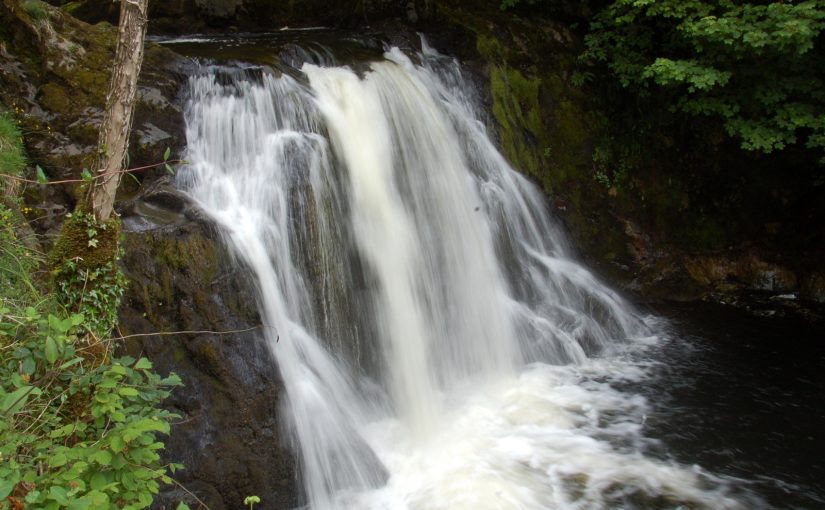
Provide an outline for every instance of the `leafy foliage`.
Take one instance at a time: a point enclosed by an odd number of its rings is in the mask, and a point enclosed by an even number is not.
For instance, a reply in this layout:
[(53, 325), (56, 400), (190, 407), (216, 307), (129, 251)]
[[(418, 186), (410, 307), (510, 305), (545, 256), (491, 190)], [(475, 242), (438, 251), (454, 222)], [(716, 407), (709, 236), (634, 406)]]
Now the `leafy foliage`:
[[(76, 281), (55, 293), (43, 292), (37, 277), (45, 258), (34, 250), (35, 243), (24, 244), (17, 236), (24, 218), (0, 201), (0, 510), (25, 508), (50, 509), (139, 509), (148, 507), (163, 483), (172, 483), (169, 474), (181, 466), (161, 464), (159, 451), (164, 447), (158, 435), (168, 433), (174, 415), (160, 408), (160, 403), (181, 380), (173, 374), (163, 379), (153, 371), (149, 359), (112, 356), (113, 342), (94, 335), (110, 332), (116, 318), (116, 308), (123, 291), (123, 278), (111, 260), (96, 273), (88, 265), (73, 273)], [(82, 246), (91, 251), (95, 240), (110, 242), (97, 225), (90, 225), (84, 215), (76, 219)], [(0, 121), (0, 150), (22, 151), (17, 130), (4, 131)], [(71, 293), (78, 307), (68, 313), (60, 304), (62, 292)], [(7, 172), (19, 176), (25, 163), (23, 157)], [(18, 196), (3, 196), (8, 205), (19, 201)]]
[(595, 17), (586, 40), (586, 60), (603, 62), (624, 87), (635, 89), (641, 96), (663, 93), (670, 95), (670, 111), (721, 119), (728, 134), (739, 139), (744, 149), (768, 153), (801, 141), (809, 148), (825, 149), (825, 85), (821, 34), (825, 26), (825, 0), (786, 2), (734, 2), (730, 0), (616, 0)]
[(168, 433), (172, 413), (156, 408), (172, 387), (181, 382), (175, 375), (162, 379), (151, 371), (152, 365), (147, 359), (119, 358), (102, 363), (89, 363), (86, 356), (91, 346), (85, 345), (77, 335), (84, 318), (78, 313), (62, 319), (54, 315), (44, 316), (30, 306), (21, 314), (3, 306), (0, 310), (0, 333), (5, 343), (0, 358), (0, 374), (3, 382), (0, 391), (0, 457), (0, 500), (11, 504), (13, 499), (35, 508), (53, 509), (120, 508), (136, 509), (148, 507), (162, 482), (171, 482), (157, 452), (164, 447), (157, 439), (157, 433)]
[(53, 254), (55, 268), (53, 279), (59, 291), (58, 296), (61, 302), (67, 309), (84, 314), (87, 318), (83, 325), (86, 330), (99, 337), (104, 337), (112, 330), (117, 321), (117, 310), (126, 285), (126, 280), (117, 264), (121, 254), (118, 239), (117, 224), (116, 220), (104, 223), (98, 222), (92, 214), (81, 211), (76, 211), (66, 216), (61, 237)]

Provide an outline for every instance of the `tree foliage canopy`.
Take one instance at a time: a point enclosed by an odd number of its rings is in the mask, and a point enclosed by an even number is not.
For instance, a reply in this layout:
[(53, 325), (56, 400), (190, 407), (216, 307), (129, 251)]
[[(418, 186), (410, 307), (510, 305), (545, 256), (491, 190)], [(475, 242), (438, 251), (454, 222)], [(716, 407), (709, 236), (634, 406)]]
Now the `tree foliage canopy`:
[(825, 63), (822, 34), (825, 24), (825, 0), (774, 2), (715, 0), (616, 0), (594, 17), (586, 43), (585, 59), (603, 62), (625, 87), (634, 89), (643, 95), (664, 92), (671, 95), (671, 111), (720, 118), (729, 135), (740, 139), (742, 148), (768, 153), (802, 141), (808, 148), (825, 149)]

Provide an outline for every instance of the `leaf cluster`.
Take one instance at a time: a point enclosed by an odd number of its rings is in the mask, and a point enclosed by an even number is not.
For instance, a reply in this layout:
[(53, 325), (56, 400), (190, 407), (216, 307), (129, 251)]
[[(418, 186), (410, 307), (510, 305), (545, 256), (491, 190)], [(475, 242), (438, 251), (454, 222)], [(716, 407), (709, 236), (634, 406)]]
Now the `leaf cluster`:
[(172, 414), (159, 408), (159, 404), (180, 381), (175, 375), (163, 379), (151, 371), (152, 365), (147, 359), (123, 357), (99, 364), (89, 364), (85, 356), (88, 349), (78, 338), (78, 328), (85, 320), (81, 313), (62, 318), (51, 314), (44, 316), (30, 306), (20, 316), (5, 307), (0, 309), (0, 337), (4, 342), (0, 357), (0, 375), (3, 381), (0, 390), (0, 501), (10, 502), (10, 497), (36, 508), (52, 509), (123, 508), (136, 509), (148, 507), (162, 482), (171, 482), (158, 455), (164, 444), (157, 439), (158, 433), (168, 434)]
[(590, 62), (602, 62), (624, 87), (631, 89), (643, 97), (658, 94), (668, 96), (671, 112), (720, 119), (729, 135), (739, 139), (743, 149), (769, 153), (799, 142), (819, 151), (825, 150), (825, 69), (821, 35), (825, 26), (825, 0), (785, 2), (736, 2), (729, 0), (616, 0), (599, 13), (592, 21), (584, 59)]
[[(171, 483), (170, 473), (181, 466), (163, 464), (159, 456), (163, 445), (158, 436), (168, 433), (175, 415), (160, 408), (160, 403), (181, 380), (173, 374), (163, 379), (153, 371), (151, 362), (145, 358), (111, 357), (111, 342), (97, 340), (89, 334), (91, 317), (83, 313), (65, 312), (48, 294), (39, 292), (33, 274), (38, 265), (25, 246), (14, 237), (13, 216), (0, 205), (0, 243), (3, 247), (0, 257), (0, 348), (0, 509), (32, 508), (45, 509), (147, 509), (163, 483)], [(27, 292), (21, 292), (18, 286), (4, 285), (13, 281), (24, 282)]]

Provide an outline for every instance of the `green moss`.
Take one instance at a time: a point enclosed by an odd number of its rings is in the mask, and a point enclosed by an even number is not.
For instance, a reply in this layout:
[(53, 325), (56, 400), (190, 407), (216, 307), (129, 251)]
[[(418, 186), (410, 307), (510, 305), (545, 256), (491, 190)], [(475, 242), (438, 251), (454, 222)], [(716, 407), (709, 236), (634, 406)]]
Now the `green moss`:
[(505, 66), (495, 66), (490, 69), (491, 91), (493, 102), (492, 111), (499, 128), (500, 143), (505, 156), (517, 168), (543, 181), (542, 162), (539, 155), (537, 142), (546, 138), (538, 99), (541, 82), (538, 78), (527, 78), (519, 71)]
[(82, 211), (75, 213), (63, 223), (59, 237), (54, 246), (50, 255), (52, 266), (57, 267), (66, 261), (75, 260), (79, 271), (97, 269), (111, 263), (118, 256), (121, 227), (119, 217), (113, 216), (105, 224), (94, 229), (96, 233), (91, 235), (91, 226), (81, 218), (90, 216)]
[(484, 33), (477, 34), (476, 43), (476, 48), (479, 54), (487, 60), (490, 61), (501, 61), (506, 58), (506, 51), (500, 40), (498, 39), (490, 33)]
[(69, 114), (76, 108), (77, 98), (71, 99), (65, 88), (52, 81), (41, 86), (39, 93), (40, 104), (45, 108), (53, 112), (65, 115)]
[(187, 236), (179, 238), (160, 237), (152, 239), (154, 244), (153, 250), (157, 255), (157, 260), (168, 267), (181, 271), (186, 271), (197, 275), (204, 284), (208, 284), (217, 276), (220, 266), (215, 244), (203, 236)]
[[(97, 127), (91, 123), (77, 122), (67, 127), (66, 132), (75, 141), (82, 144), (92, 146), (97, 146), (99, 132)], [(128, 179), (124, 179), (121, 183), (122, 185), (130, 181)], [(93, 165), (89, 164), (84, 167), (90, 167)]]

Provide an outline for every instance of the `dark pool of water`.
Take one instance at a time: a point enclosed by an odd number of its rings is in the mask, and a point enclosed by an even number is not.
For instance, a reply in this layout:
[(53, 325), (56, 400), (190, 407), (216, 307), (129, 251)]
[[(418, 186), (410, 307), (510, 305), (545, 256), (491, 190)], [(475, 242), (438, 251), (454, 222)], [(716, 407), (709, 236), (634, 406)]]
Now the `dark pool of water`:
[(722, 305), (695, 303), (656, 307), (656, 313), (672, 321), (674, 335), (654, 355), (660, 363), (654, 371), (655, 375), (642, 391), (652, 403), (653, 411), (647, 418), (648, 434), (662, 441), (664, 451), (681, 463), (699, 465), (713, 473), (744, 480), (741, 485), (760, 496), (764, 502), (753, 504), (760, 507), (783, 509), (825, 509), (825, 340), (825, 327), (798, 320), (762, 318)]

